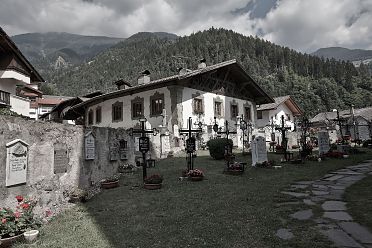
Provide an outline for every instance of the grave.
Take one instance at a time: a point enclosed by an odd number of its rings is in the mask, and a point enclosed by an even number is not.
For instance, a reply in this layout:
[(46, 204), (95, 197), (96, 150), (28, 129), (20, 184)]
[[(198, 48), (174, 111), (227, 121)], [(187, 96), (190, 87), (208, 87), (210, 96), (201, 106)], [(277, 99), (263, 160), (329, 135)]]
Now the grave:
[(85, 160), (94, 160), (95, 158), (95, 138), (92, 132), (90, 130), (89, 132), (85, 134)]
[(329, 136), (328, 131), (322, 131), (318, 132), (318, 140), (319, 152), (319, 156), (323, 156), (321, 155), (328, 153), (330, 149), (329, 140)]
[(195, 137), (192, 137), (192, 134), (195, 133), (199, 133), (203, 130), (199, 129), (192, 129), (192, 119), (193, 118), (189, 117), (188, 122), (188, 129), (180, 129), (179, 132), (180, 134), (184, 133), (188, 135), (188, 139), (186, 141), (186, 153), (188, 154), (187, 163), (187, 171), (193, 170), (194, 164), (194, 158), (193, 154), (196, 150), (196, 141)]
[(226, 141), (227, 143), (225, 144), (224, 155), (226, 161), (226, 165), (228, 169), (232, 163), (233, 165), (235, 158), (235, 157), (232, 152), (232, 144), (229, 143), (229, 134), (237, 134), (237, 132), (235, 131), (230, 131), (228, 126), (228, 122), (226, 119), (225, 124), (225, 131), (217, 131), (217, 134), (222, 135), (220, 134), (225, 134), (226, 136)]
[(27, 172), (28, 162), (28, 144), (20, 139), (16, 139), (6, 144), (7, 153), (6, 162), (6, 185), (7, 187), (15, 185), (22, 184), (26, 183)]
[(253, 140), (251, 144), (252, 150), (251, 149), (252, 157), (252, 166), (254, 166), (258, 163), (262, 163), (266, 161), (268, 161), (265, 138), (261, 136), (258, 136)]

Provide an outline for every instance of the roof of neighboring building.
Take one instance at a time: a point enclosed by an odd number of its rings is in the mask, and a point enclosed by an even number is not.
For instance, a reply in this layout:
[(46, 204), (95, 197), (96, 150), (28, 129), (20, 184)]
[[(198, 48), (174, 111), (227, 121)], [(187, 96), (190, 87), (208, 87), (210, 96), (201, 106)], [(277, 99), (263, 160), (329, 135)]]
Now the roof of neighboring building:
[(247, 86), (247, 85), (251, 86), (250, 91), (257, 96), (256, 102), (261, 103), (269, 103), (274, 101), (264, 90), (260, 88), (257, 84), (244, 70), (237, 62), (235, 59), (223, 62), (202, 68), (190, 71), (184, 74), (180, 75), (179, 74), (151, 81), (146, 84), (134, 86), (129, 88), (115, 91), (92, 98), (86, 101), (79, 103), (70, 109), (75, 113), (81, 112), (80, 113), (81, 116), (83, 109), (87, 106), (92, 105), (98, 102), (102, 102), (106, 100), (128, 95), (142, 92), (153, 89), (179, 84), (186, 79), (209, 72), (211, 72), (220, 68), (227, 67), (231, 68), (231, 70), (235, 70), (240, 77), (244, 77), (246, 81), (243, 87)]
[[(318, 122), (322, 122), (332, 120), (336, 120), (337, 118), (337, 111), (333, 112), (323, 112), (318, 114), (310, 120), (313, 123)], [(372, 107), (365, 107), (367, 108), (355, 109), (354, 110), (354, 116), (357, 117), (362, 117), (367, 120), (370, 121), (372, 120)], [(339, 114), (340, 118), (345, 119), (349, 118), (352, 116), (350, 108), (349, 110), (345, 110), (339, 111)]]
[(294, 100), (290, 95), (286, 95), (286, 96), (275, 97), (274, 100), (276, 102), (272, 103), (264, 104), (258, 106), (257, 109), (259, 111), (270, 110), (275, 109), (284, 103), (292, 112), (295, 116), (298, 115), (302, 115), (303, 112)]
[(0, 28), (0, 46), (3, 45), (5, 45), (9, 47), (19, 59), (23, 62), (30, 72), (31, 74), (31, 80), (34, 81), (44, 82), (45, 81), (42, 77), (32, 65), (26, 58), (19, 49), (16, 45), (1, 27)]

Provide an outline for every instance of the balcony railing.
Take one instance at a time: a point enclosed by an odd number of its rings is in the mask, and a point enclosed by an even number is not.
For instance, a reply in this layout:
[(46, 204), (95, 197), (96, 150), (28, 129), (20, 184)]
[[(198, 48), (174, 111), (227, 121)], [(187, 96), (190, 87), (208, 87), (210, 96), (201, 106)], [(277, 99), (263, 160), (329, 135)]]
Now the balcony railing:
[(5, 105), (10, 105), (10, 93), (3, 91), (0, 90), (0, 103), (7, 104)]

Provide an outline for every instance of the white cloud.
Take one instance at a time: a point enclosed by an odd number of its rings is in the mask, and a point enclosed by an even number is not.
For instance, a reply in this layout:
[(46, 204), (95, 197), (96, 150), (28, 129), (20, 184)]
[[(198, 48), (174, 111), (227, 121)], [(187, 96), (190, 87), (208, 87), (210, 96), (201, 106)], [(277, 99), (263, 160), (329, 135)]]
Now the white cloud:
[[(230, 29), (248, 35), (262, 34), (264, 38), (276, 43), (300, 50), (310, 52), (320, 47), (333, 46), (344, 46), (352, 48), (371, 48), (372, 28), (368, 21), (372, 19), (372, 0), (278, 0), (276, 8), (272, 9), (263, 19), (251, 19), (249, 4), (261, 4), (260, 8), (269, 10), (275, 0), (266, 1), (256, 0), (119, 0), (28, 0), (26, 5), (24, 0), (0, 0), (0, 5), (7, 8), (0, 8), (0, 25), (11, 35), (28, 32), (45, 32), (49, 31), (64, 32), (91, 35), (104, 35), (120, 37), (126, 37), (141, 31), (158, 31), (171, 32), (180, 35), (187, 35), (196, 31), (208, 29), (212, 26)], [(242, 10), (238, 14), (233, 11)]]

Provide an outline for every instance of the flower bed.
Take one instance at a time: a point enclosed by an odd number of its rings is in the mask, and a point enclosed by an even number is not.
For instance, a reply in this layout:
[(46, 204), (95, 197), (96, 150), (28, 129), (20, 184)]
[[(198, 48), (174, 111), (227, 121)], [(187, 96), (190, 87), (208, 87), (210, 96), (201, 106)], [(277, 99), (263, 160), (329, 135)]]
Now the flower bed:
[(336, 151), (331, 151), (327, 153), (324, 155), (331, 158), (343, 158), (344, 153)]
[(113, 176), (109, 178), (105, 179), (101, 181), (101, 187), (104, 189), (108, 189), (115, 188), (119, 186), (119, 177), (115, 175), (116, 176)]
[(244, 173), (244, 163), (236, 162), (232, 163), (234, 164), (230, 164), (228, 168), (224, 170), (224, 173), (232, 175), (240, 175)]
[(265, 161), (261, 163), (256, 163), (255, 167), (262, 168), (271, 168), (276, 165), (275, 161)]
[(5, 244), (11, 244), (14, 240), (18, 238), (22, 238), (23, 233), (28, 230), (36, 229), (41, 226), (41, 221), (34, 217), (33, 210), (36, 204), (36, 202), (29, 199), (25, 199), (20, 195), (16, 197), (18, 203), (15, 209), (7, 208), (0, 208), (0, 244), (2, 243), (6, 248)]
[(188, 178), (193, 181), (199, 181), (203, 180), (204, 176), (204, 174), (202, 170), (198, 169), (193, 169), (195, 170), (190, 170), (187, 174)]
[(144, 188), (147, 189), (152, 190), (156, 189), (160, 189), (162, 185), (163, 177), (161, 175), (157, 174), (154, 174), (150, 176), (145, 178), (144, 181)]

